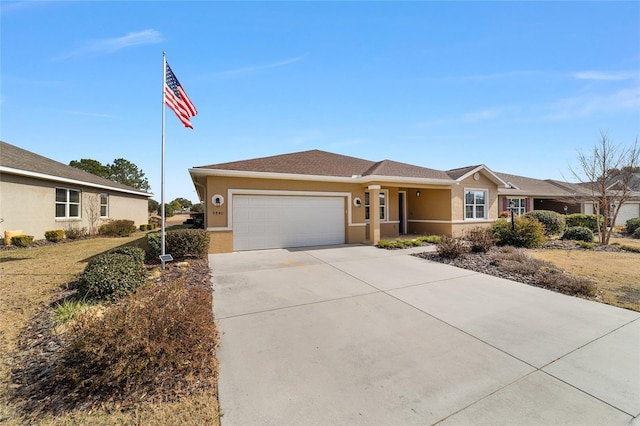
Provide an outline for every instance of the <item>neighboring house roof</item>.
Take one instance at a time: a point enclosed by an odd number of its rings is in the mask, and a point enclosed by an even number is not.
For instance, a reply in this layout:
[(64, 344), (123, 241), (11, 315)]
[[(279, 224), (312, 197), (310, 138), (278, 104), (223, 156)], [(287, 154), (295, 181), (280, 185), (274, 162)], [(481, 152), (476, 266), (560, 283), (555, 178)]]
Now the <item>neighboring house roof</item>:
[(4, 142), (0, 140), (0, 173), (14, 174), (42, 179), (86, 186), (151, 197), (152, 194), (142, 191), (132, 187), (111, 181), (84, 171), (53, 160)]
[(497, 175), (508, 184), (509, 188), (498, 188), (499, 195), (516, 195), (527, 196), (550, 197), (572, 197), (589, 195), (588, 191), (579, 184), (558, 181), (549, 179), (543, 180), (504, 173), (496, 172)]

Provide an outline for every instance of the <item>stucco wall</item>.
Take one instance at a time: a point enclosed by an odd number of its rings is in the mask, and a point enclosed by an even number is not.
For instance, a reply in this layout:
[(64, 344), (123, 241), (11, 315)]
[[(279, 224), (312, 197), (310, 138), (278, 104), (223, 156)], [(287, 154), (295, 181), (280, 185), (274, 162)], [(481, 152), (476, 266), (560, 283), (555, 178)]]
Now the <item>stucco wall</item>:
[[(133, 220), (137, 226), (148, 221), (148, 197), (131, 195), (65, 183), (61, 183), (7, 174), (2, 174), (0, 181), (0, 217), (3, 221), (0, 225), (0, 238), (4, 236), (4, 230), (22, 229), (25, 234), (33, 235), (35, 239), (44, 239), (45, 231), (56, 229), (82, 228), (90, 226), (88, 218), (87, 205), (92, 195), (106, 192), (109, 196), (109, 219), (126, 219)], [(81, 218), (61, 219), (55, 219), (55, 188), (63, 188), (81, 191)]]

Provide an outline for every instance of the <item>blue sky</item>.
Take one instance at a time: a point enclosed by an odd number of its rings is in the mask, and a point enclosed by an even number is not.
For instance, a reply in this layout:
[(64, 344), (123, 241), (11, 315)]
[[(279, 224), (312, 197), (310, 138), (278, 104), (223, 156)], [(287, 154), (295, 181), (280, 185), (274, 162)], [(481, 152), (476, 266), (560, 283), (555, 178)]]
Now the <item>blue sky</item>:
[(166, 124), (166, 200), (181, 197), (198, 200), (187, 170), (191, 167), (313, 149), (318, 149), (374, 160), (389, 159), (442, 170), (483, 163), (495, 171), (540, 178), (573, 179), (567, 168), (576, 164), (577, 152), (590, 150), (605, 130), (616, 144), (629, 145), (640, 135), (640, 2), (174, 2), (170, 1), (104, 2), (47, 1), (37, 2), (1, 2), (0, 139), (64, 163), (88, 157), (106, 164), (121, 156), (139, 166), (148, 177), (156, 200), (160, 200), (161, 161), (162, 51), (199, 112), (192, 120), (195, 130), (185, 129), (169, 109)]

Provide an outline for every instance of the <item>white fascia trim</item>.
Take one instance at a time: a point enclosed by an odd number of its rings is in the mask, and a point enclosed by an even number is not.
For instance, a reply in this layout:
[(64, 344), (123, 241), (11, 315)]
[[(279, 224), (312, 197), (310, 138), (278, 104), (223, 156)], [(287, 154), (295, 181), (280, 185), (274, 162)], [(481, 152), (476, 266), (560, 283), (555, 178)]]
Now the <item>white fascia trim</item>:
[(213, 232), (230, 231), (233, 229), (229, 227), (209, 227), (205, 229), (207, 230), (205, 231)]
[(472, 219), (466, 220), (419, 220), (413, 219), (415, 220), (408, 220), (408, 222), (413, 223), (426, 223), (449, 224), (458, 224), (479, 223), (491, 223), (495, 222), (494, 220), (484, 219), (470, 220)]
[(489, 168), (484, 165), (480, 165), (457, 179), (458, 183), (466, 179), (471, 176), (477, 172), (484, 171), (489, 175), (491, 180), (495, 183), (499, 185), (503, 185), (505, 188), (509, 188), (511, 186), (503, 180), (493, 172)]
[(0, 173), (6, 173), (35, 178), (52, 181), (59, 182), (88, 187), (111, 190), (111, 191), (127, 193), (149, 197), (154, 195), (144, 192), (124, 189), (98, 184), (72, 179), (55, 176), (41, 173), (10, 168), (4, 166), (0, 166)]
[(366, 226), (369, 224), (367, 223), (352, 223), (347, 226), (354, 227), (359, 227)]
[(352, 226), (352, 201), (350, 192), (335, 192), (313, 191), (298, 191), (276, 190), (237, 189), (229, 188), (227, 192), (228, 196), (228, 209), (227, 230), (233, 230), (233, 195), (247, 195), (298, 196), (331, 197), (347, 197), (347, 226)]
[(296, 174), (230, 170), (190, 168), (189, 173), (193, 176), (217, 176), (247, 178), (270, 179), (313, 181), (349, 183), (361, 184), (378, 183), (407, 184), (432, 185), (452, 186), (456, 184), (456, 181), (452, 180), (386, 176), (379, 176), (375, 175), (369, 176), (338, 177), (334, 176)]

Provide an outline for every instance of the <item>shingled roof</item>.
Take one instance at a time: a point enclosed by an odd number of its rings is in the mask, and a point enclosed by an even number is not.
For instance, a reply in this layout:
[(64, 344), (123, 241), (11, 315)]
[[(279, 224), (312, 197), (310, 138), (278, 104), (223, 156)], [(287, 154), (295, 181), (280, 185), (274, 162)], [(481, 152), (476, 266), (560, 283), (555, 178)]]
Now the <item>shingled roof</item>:
[(587, 194), (584, 188), (577, 184), (552, 180), (542, 180), (521, 176), (504, 173), (495, 172), (499, 177), (510, 185), (510, 188), (500, 188), (498, 193), (508, 195), (522, 195), (537, 196), (564, 197)]
[(325, 176), (350, 178), (356, 176), (378, 176), (446, 180), (453, 180), (446, 172), (388, 160), (376, 162), (319, 150), (311, 150), (300, 152), (246, 160), (196, 167), (194, 169), (222, 170), (307, 175)]
[(26, 175), (49, 180), (65, 182), (70, 181), (88, 186), (110, 189), (117, 191), (137, 194), (140, 195), (151, 196), (151, 194), (126, 185), (114, 182), (34, 153), (2, 141), (0, 141), (0, 172), (4, 173)]

